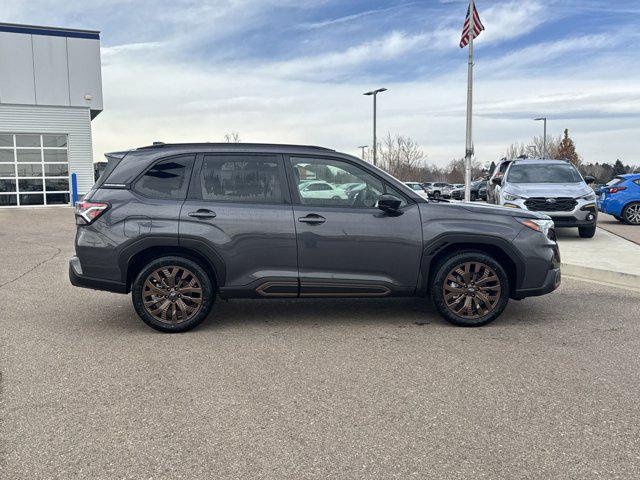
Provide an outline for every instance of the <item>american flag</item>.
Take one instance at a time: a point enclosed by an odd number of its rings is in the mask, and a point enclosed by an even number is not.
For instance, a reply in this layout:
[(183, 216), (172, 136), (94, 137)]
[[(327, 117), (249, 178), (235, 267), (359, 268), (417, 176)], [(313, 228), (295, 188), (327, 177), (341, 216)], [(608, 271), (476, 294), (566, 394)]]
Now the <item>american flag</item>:
[[(470, 25), (470, 12), (471, 6), (469, 6), (467, 12), (463, 28), (462, 35), (460, 43), (460, 48), (463, 48), (468, 45), (469, 41)], [(473, 5), (473, 16), (474, 28), (473, 37), (476, 38), (485, 28), (480, 20), (479, 15), (474, 2)]]

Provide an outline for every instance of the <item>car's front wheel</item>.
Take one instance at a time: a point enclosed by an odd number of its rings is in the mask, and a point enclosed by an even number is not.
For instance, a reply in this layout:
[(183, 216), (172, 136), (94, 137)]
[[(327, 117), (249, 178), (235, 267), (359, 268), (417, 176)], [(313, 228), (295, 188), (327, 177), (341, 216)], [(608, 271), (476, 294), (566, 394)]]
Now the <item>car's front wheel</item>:
[(206, 318), (212, 307), (215, 295), (212, 282), (206, 271), (194, 261), (183, 257), (175, 256), (167, 256), (153, 260), (143, 268), (137, 276), (132, 286), (132, 298), (134, 307), (137, 313), (145, 323), (156, 330), (172, 333), (184, 332), (197, 326)]
[(502, 313), (508, 303), (510, 288), (509, 279), (503, 267), (492, 257), (481, 252), (466, 252), (456, 254), (446, 259), (438, 265), (432, 279), (430, 286), (431, 297), (440, 314), (448, 321), (458, 326), (469, 327), (476, 327), (485, 325), (494, 320)]
[(624, 222), (633, 225), (640, 225), (640, 202), (634, 202), (629, 204), (624, 208), (623, 215)]
[(593, 238), (596, 232), (596, 226), (590, 226), (588, 227), (579, 227), (579, 236), (582, 238)]

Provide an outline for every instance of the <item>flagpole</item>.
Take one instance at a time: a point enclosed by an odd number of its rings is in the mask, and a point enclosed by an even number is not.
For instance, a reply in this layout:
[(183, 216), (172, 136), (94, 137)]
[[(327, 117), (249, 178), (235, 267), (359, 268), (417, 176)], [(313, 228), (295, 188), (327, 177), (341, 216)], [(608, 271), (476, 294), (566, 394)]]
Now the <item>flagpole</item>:
[(471, 159), (473, 152), (472, 129), (472, 110), (473, 88), (473, 45), (475, 33), (475, 29), (474, 0), (470, 0), (469, 11), (469, 39), (468, 70), (467, 106), (466, 129), (465, 171), (465, 201), (469, 203), (470, 199), (471, 165)]

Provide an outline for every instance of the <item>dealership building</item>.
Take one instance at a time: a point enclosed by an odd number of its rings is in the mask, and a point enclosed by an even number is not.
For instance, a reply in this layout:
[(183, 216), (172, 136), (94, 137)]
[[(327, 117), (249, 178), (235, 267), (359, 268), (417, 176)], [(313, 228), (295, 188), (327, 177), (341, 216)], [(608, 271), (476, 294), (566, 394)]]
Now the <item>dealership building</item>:
[(0, 23), (0, 208), (7, 207), (49, 205), (67, 205), (72, 201), (72, 177), (76, 179), (78, 194), (86, 193), (94, 183), (91, 122), (103, 109), (99, 32), (93, 31)]

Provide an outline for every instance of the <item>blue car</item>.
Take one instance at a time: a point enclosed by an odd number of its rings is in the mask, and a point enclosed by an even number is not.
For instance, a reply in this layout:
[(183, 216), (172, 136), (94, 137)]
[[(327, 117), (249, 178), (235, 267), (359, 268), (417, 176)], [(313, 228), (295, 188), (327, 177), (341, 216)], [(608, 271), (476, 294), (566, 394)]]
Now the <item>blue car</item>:
[(598, 210), (604, 213), (610, 214), (620, 221), (633, 225), (640, 225), (640, 174), (626, 174), (617, 176), (604, 187), (600, 188), (597, 202)]

